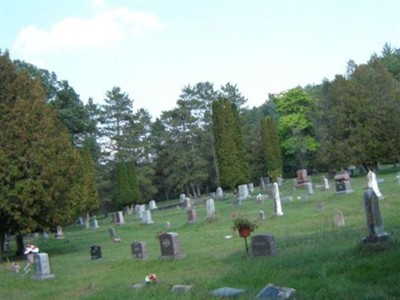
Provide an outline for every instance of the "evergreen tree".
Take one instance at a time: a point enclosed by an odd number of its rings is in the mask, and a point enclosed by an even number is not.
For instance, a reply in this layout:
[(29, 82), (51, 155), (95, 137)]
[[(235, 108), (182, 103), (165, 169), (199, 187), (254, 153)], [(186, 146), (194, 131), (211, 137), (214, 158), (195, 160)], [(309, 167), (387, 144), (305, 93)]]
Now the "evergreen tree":
[(260, 122), (260, 132), (262, 148), (265, 170), (268, 175), (272, 180), (272, 181), (276, 181), (277, 176), (282, 175), (282, 162), (279, 145), (279, 139), (277, 133), (276, 127), (274, 121), (271, 117), (263, 117)]

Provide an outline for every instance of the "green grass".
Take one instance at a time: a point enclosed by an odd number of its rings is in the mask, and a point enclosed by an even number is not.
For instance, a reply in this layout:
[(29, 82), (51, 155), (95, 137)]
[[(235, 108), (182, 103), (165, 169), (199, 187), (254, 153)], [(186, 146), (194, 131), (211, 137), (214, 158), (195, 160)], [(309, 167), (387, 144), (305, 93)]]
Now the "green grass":
[[(386, 232), (391, 234), (390, 241), (379, 245), (361, 246), (359, 241), (367, 235), (365, 215), (363, 207), (363, 195), (367, 182), (365, 176), (352, 179), (353, 194), (336, 195), (333, 181), (329, 191), (316, 190), (314, 195), (306, 197), (306, 189), (292, 190), (292, 180), (285, 181), (281, 190), (281, 196), (292, 196), (294, 201), (282, 203), (284, 217), (274, 217), (272, 200), (267, 200), (263, 205), (256, 204), (255, 197), (259, 191), (255, 191), (252, 198), (245, 201), (237, 209), (232, 206), (232, 195), (224, 200), (216, 200), (216, 219), (211, 222), (206, 220), (206, 208), (204, 204), (197, 205), (198, 223), (188, 224), (185, 210), (170, 209), (155, 211), (152, 216), (155, 223), (151, 225), (142, 225), (134, 215), (125, 215), (126, 225), (117, 226), (112, 223), (111, 215), (105, 218), (98, 216), (100, 229), (86, 229), (77, 225), (64, 228), (66, 238), (62, 240), (39, 238), (36, 242), (41, 251), (49, 254), (52, 272), (56, 277), (51, 280), (37, 281), (31, 278), (32, 273), (27, 275), (17, 274), (8, 270), (9, 264), (0, 265), (0, 299), (210, 299), (209, 292), (214, 289), (226, 286), (247, 289), (248, 293), (237, 299), (252, 299), (266, 284), (271, 283), (296, 289), (296, 299), (400, 299), (400, 243), (398, 238), (400, 225), (400, 187), (395, 180), (396, 172), (382, 172), (377, 177), (385, 179), (380, 188), (385, 197), (380, 206)], [(235, 209), (256, 220), (262, 208), (268, 218), (259, 221), (259, 226), (253, 234), (271, 233), (275, 236), (277, 255), (265, 257), (246, 257), (244, 240), (233, 232), (231, 214)], [(172, 222), (170, 231), (178, 232), (182, 251), (188, 258), (180, 260), (170, 260), (160, 259), (160, 247), (155, 235), (162, 230), (166, 221)], [(149, 252), (149, 259), (142, 261), (132, 259), (130, 246), (133, 241), (145, 241)], [(148, 273), (156, 273), (160, 283), (133, 290), (132, 285), (143, 281)], [(336, 208), (343, 212), (347, 224), (343, 227), (334, 227), (332, 220)], [(171, 292), (171, 287), (176, 284), (186, 284), (195, 286), (190, 292), (184, 293)], [(90, 249), (91, 245), (101, 245), (103, 259), (91, 260)], [(122, 243), (113, 243), (107, 231), (113, 226), (122, 239)], [(324, 201), (324, 211), (316, 211), (317, 204)], [(319, 181), (320, 176), (312, 178), (314, 182)], [(227, 235), (233, 235), (231, 239), (223, 239)], [(10, 255), (11, 262), (16, 259)], [(299, 195), (303, 200), (296, 200)]]

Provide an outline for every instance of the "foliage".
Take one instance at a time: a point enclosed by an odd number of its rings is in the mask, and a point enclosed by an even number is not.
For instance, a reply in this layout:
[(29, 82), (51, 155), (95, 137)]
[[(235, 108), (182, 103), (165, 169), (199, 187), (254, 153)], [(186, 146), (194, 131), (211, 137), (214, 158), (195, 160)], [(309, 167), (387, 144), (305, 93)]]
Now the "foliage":
[(258, 227), (257, 223), (252, 221), (245, 215), (240, 213), (234, 212), (232, 215), (233, 223), (233, 227), (232, 227), (234, 231), (239, 231), (244, 228), (246, 228), (250, 229), (250, 232), (252, 232)]
[(243, 141), (243, 138), (239, 122), (239, 116), (235, 105), (231, 103), (226, 99), (219, 99), (213, 103), (213, 127), (218, 167), (220, 178), (220, 183), (223, 188), (228, 187), (232, 190), (239, 184), (248, 181), (249, 174), (247, 162), (247, 156)]
[(262, 150), (262, 154), (265, 171), (272, 180), (272, 182), (275, 182), (277, 177), (282, 174), (282, 162), (279, 144), (279, 140), (275, 124), (272, 117), (266, 117), (260, 120), (260, 131)]

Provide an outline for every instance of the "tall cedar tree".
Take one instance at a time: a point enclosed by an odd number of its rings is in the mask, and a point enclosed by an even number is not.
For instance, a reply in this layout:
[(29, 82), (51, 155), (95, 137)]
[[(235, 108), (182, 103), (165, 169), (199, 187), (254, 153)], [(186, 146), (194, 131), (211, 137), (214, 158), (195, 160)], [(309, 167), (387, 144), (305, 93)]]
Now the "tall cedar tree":
[(270, 178), (275, 181), (278, 176), (282, 174), (282, 160), (279, 145), (279, 141), (276, 128), (275, 123), (272, 117), (265, 117), (260, 120), (260, 131), (262, 150), (262, 156), (264, 160), (265, 170)]
[(220, 185), (225, 188), (229, 188), (232, 190), (239, 184), (246, 183), (248, 180), (248, 167), (246, 154), (239, 119), (239, 115), (235, 105), (226, 99), (220, 99), (213, 102), (212, 109), (213, 128), (215, 139), (215, 145), (217, 157), (218, 168), (220, 176)]
[[(46, 97), (40, 82), (31, 78), (26, 72), (17, 72), (14, 64), (10, 59), (8, 53), (0, 54), (0, 183), (1, 187), (0, 192), (0, 245), (2, 245), (6, 233), (22, 235), (36, 230), (51, 229), (58, 225), (64, 225), (75, 218), (80, 205), (82, 186), (82, 182), (80, 170), (81, 159), (79, 153), (73, 148), (70, 135), (64, 125), (59, 120), (55, 111), (46, 104)], [(4, 256), (1, 251), (0, 259)]]
[(133, 204), (141, 203), (141, 194), (138, 187), (134, 164), (131, 162), (125, 162), (121, 161), (116, 163), (115, 170), (115, 185), (114, 194), (116, 205), (120, 208)]

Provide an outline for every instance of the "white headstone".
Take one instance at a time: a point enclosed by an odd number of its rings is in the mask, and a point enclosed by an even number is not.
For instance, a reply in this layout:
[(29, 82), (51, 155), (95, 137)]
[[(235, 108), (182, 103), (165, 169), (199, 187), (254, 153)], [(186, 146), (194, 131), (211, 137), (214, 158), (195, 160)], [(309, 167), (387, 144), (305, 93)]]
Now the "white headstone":
[(56, 231), (57, 229), (56, 235), (56, 239), (64, 239), (64, 235), (62, 229), (62, 227), (61, 226), (57, 226)]
[(157, 210), (158, 206), (157, 208), (156, 202), (155, 200), (151, 200), (149, 203), (149, 210), (152, 211)]
[(186, 196), (183, 192), (182, 194), (180, 194), (179, 198), (179, 202), (182, 202), (186, 200)]
[(400, 175), (397, 175), (396, 179), (398, 184), (400, 185)]
[(223, 195), (223, 191), (221, 187), (218, 187), (216, 191), (216, 197), (221, 198), (223, 198), (224, 194)]
[(323, 179), (323, 186), (324, 190), (326, 190), (330, 189), (329, 183), (328, 179), (324, 176)]
[(282, 216), (283, 214), (281, 205), (281, 201), (280, 196), (278, 183), (275, 182), (273, 185), (273, 189), (275, 205), (275, 210), (274, 214), (278, 216)]
[(250, 193), (254, 191), (254, 184), (253, 183), (249, 183), (248, 185), (248, 189)]
[(54, 274), (51, 274), (50, 266), (49, 262), (48, 255), (47, 253), (37, 253), (34, 258), (35, 278), (35, 279), (42, 280), (47, 279), (51, 279), (55, 277)]
[(311, 182), (307, 182), (309, 183), (306, 183), (307, 188), (307, 192), (309, 195), (314, 194), (313, 187), (312, 183)]
[(117, 225), (121, 225), (125, 223), (123, 215), (123, 211), (119, 211), (115, 213), (115, 222)]
[(367, 175), (368, 181), (368, 188), (371, 188), (374, 192), (378, 198), (379, 199), (383, 199), (383, 196), (379, 189), (378, 184), (375, 173), (371, 171), (369, 171)]
[(153, 224), (154, 222), (152, 220), (151, 212), (150, 210), (146, 210), (143, 214), (143, 220), (144, 224)]
[(244, 199), (248, 197), (249, 197), (249, 192), (248, 187), (245, 183), (244, 185), (239, 185), (238, 188), (239, 199)]
[(214, 199), (211, 198), (206, 201), (207, 213), (207, 219), (213, 218), (215, 213), (215, 204)]
[(265, 214), (263, 210), (262, 209), (259, 213), (259, 217), (264, 220), (265, 218)]
[(96, 216), (94, 216), (93, 219), (92, 224), (92, 228), (99, 228), (97, 218), (96, 220)]

